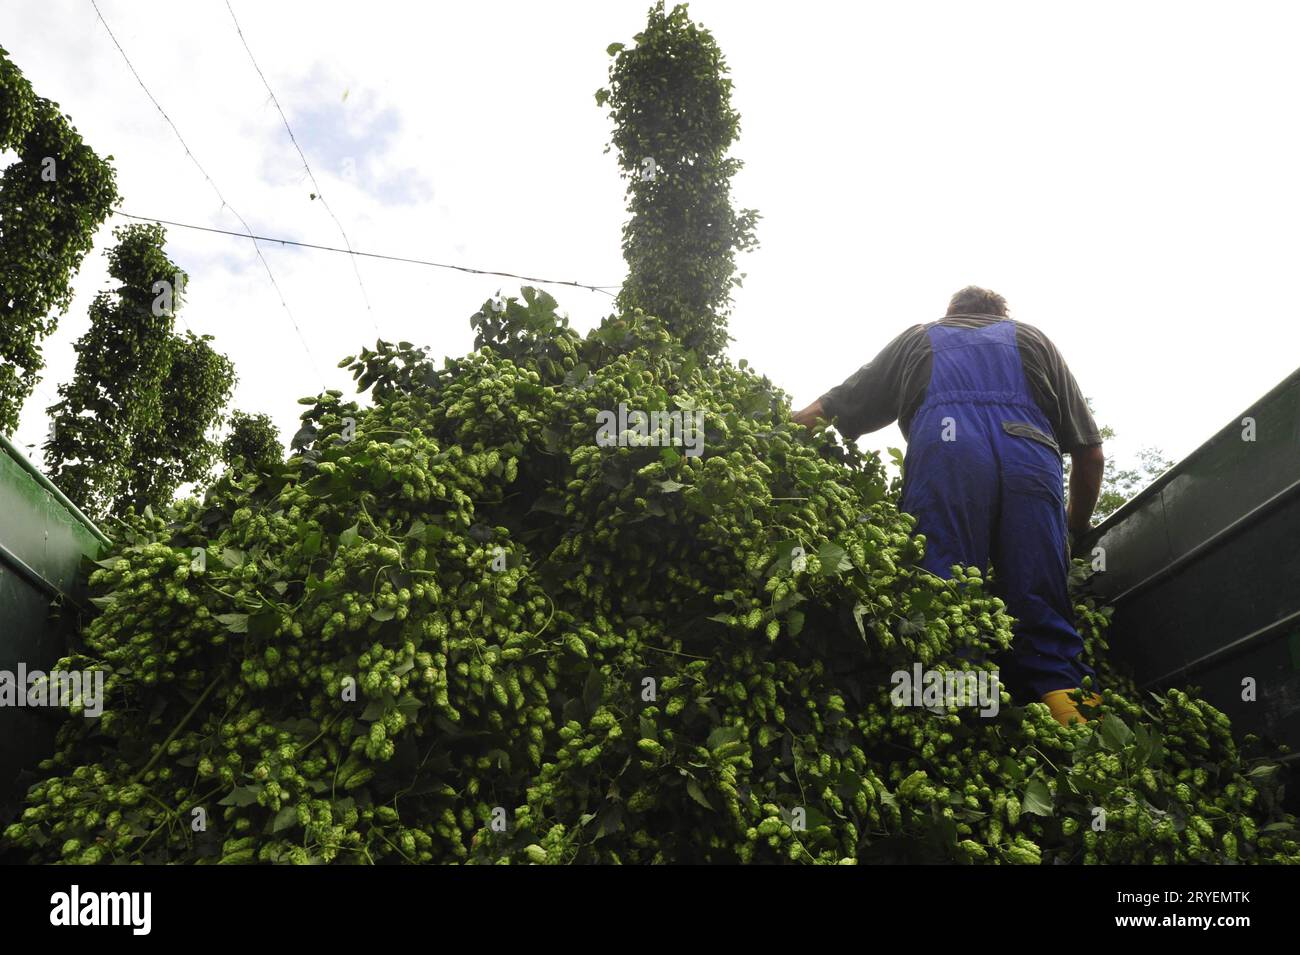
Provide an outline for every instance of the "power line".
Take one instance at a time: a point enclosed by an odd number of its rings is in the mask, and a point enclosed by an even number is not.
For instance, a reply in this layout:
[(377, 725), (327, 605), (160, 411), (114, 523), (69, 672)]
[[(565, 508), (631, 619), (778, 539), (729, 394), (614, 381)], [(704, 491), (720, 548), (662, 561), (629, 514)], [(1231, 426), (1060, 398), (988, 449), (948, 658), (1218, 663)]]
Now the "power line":
[(287, 303), (271, 269), (247, 223), (235, 208), (228, 203), (215, 182), (191, 150), (173, 121), (147, 87), (106, 21), (94, 0), (90, 0), (97, 16), (143, 91), (170, 127), (183, 147), (187, 156), (195, 165), (221, 201), (222, 208), (230, 210), (244, 228), (247, 237), (253, 239), (257, 254), (279, 299), (282, 306), (292, 325), (313, 368), (324, 387), (325, 379)]
[(46, 407), (52, 406), (58, 403), (58, 400), (52, 397), (49, 392), (45, 390), (39, 382), (38, 382), (34, 384), (35, 389), (50, 403)]
[(619, 289), (618, 285), (593, 285), (570, 280), (555, 280), (502, 271), (476, 268), (409, 257), (359, 251), (288, 239), (253, 235), (233, 231), (157, 218), (134, 215), (115, 209), (112, 214), (136, 220), (155, 222), (165, 225), (266, 242), (384, 260), (459, 271), (472, 274), (496, 276), (547, 285), (560, 285), (585, 289), (614, 297), (610, 289)]
[[(282, 121), (291, 142), (298, 153), (314, 189), (314, 198), (319, 200), (337, 227), (349, 252), (352, 253), (352, 246), (348, 236), (341, 222), (329, 206), (304, 154), (291, 128), (286, 115), (268, 81), (252, 52), (240, 26), (230, 2), (226, 0), (226, 5), (234, 23), (235, 28), (252, 64), (262, 81)], [(382, 337), (371, 306), (355, 257), (350, 259), (368, 313), (375, 328), (376, 333)]]

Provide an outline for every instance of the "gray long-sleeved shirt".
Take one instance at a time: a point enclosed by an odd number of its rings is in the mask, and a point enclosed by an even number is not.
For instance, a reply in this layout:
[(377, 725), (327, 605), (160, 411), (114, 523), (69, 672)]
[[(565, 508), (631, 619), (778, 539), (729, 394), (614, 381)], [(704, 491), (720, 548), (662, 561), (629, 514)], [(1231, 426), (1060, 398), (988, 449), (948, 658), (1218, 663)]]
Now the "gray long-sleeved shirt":
[[(932, 357), (928, 331), (933, 324), (978, 327), (1007, 319), (997, 315), (955, 314), (926, 325), (915, 325), (902, 332), (871, 361), (820, 398), (825, 414), (848, 439), (885, 427), (897, 419), (906, 439), (912, 418), (923, 402), (931, 377)], [(1029, 324), (1015, 322), (1017, 345), (1031, 393), (1050, 423), (1062, 452), (1068, 453), (1103, 441), (1084, 397), (1059, 351), (1043, 332)]]

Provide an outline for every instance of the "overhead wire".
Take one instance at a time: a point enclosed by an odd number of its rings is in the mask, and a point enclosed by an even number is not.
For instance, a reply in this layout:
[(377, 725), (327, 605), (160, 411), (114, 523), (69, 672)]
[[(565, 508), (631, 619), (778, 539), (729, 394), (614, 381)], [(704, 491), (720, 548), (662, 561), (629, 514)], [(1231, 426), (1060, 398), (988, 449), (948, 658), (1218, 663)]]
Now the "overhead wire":
[(244, 235), (253, 240), (255, 250), (314, 371), (325, 388), (325, 378), (305, 338), (261, 249), (246, 220), (227, 200), (216, 183), (199, 161), (172, 120), (145, 83), (104, 17), (95, 0), (89, 0), (109, 36), (143, 91), (174, 133), (184, 149), (186, 155), (201, 173), (221, 202), (221, 207), (230, 211), (239, 221), (245, 231)]
[[(240, 39), (256, 72), (261, 79), (281, 119), (289, 138), (300, 158), (314, 189), (313, 197), (321, 202), (322, 206), (336, 225), (349, 253), (353, 252), (351, 242), (343, 225), (326, 200), (322, 190), (279, 102), (262, 69), (255, 58), (229, 0), (226, 0), (226, 5)], [(377, 334), (382, 336), (371, 305), (355, 256), (350, 259), (365, 307)]]
[(614, 297), (613, 290), (618, 290), (619, 285), (594, 285), (571, 280), (550, 279), (497, 270), (475, 268), (467, 266), (433, 261), (412, 257), (346, 249), (296, 240), (259, 235), (255, 236), (235, 231), (159, 218), (137, 215), (114, 209), (114, 215), (137, 220), (155, 222), (170, 226), (260, 241), (349, 255), (458, 271), (471, 274), (495, 276), (547, 285), (560, 285), (579, 288), (601, 293)]

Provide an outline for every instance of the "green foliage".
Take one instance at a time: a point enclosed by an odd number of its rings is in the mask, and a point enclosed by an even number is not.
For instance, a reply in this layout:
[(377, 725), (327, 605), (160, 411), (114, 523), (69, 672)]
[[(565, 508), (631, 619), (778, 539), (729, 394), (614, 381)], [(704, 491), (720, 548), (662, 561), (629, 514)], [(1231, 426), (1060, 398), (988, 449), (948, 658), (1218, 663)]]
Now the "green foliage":
[(229, 470), (249, 468), (258, 469), (281, 461), (285, 452), (280, 441), (279, 431), (267, 414), (249, 414), (236, 409), (230, 416), (230, 429), (221, 446), (221, 459)]
[(733, 288), (742, 282), (735, 269), (736, 254), (755, 246), (754, 228), (758, 215), (752, 210), (734, 211), (730, 196), (730, 181), (743, 164), (726, 153), (739, 134), (739, 117), (730, 104), (731, 86), (722, 54), (710, 33), (690, 21), (684, 4), (666, 14), (662, 1), (650, 10), (648, 22), (632, 47), (612, 44), (608, 86), (596, 92), (597, 105), (608, 105), (615, 128), (610, 145), (618, 150), (620, 169), (627, 180), (630, 218), (623, 230), (623, 251), (630, 270), (617, 301), (624, 312), (636, 307), (659, 317), (686, 346), (706, 355), (720, 354), (727, 341), (726, 326)]
[(54, 433), (44, 447), (49, 477), (84, 511), (94, 518), (167, 503), (181, 483), (202, 480), (209, 472), (218, 448), (207, 436), (217, 424), (234, 382), (233, 365), (209, 346), (210, 337), (174, 333), (175, 312), (181, 305), (186, 277), (164, 252), (166, 233), (160, 225), (140, 224), (116, 228), (117, 245), (109, 252), (109, 273), (119, 284), (112, 292), (99, 292), (90, 308), (91, 327), (75, 346), (78, 358), (73, 381), (59, 387), (60, 401), (52, 407)]
[(84, 142), (56, 104), (38, 96), (4, 50), (0, 48), (0, 150), (14, 150), (18, 159), (0, 174), (0, 432), (11, 433), (16, 428), (21, 408), (33, 389), (43, 364), (38, 341), (55, 329), (58, 315), (67, 309), (72, 297), (71, 280), (117, 197), (114, 172), (106, 160), (100, 159)]
[[(977, 571), (959, 568), (945, 581), (918, 568), (925, 543), (898, 508), (879, 459), (790, 423), (787, 397), (750, 369), (699, 361), (658, 321), (637, 312), (611, 318), (583, 338), (565, 325), (549, 295), (527, 288), (522, 299), (476, 314), (477, 350), (436, 369), (421, 348), (381, 342), (346, 363), (375, 401), (366, 408), (334, 391), (308, 399), (290, 460), (226, 474), (206, 494), (137, 519), (89, 580), (100, 613), (84, 631), (84, 649), (59, 664), (106, 673), (105, 712), (65, 722), (55, 754), (0, 843), (39, 862), (772, 862), (937, 861), (998, 863), (1300, 861), (1294, 822), (1277, 804), (1280, 770), (1234, 741), (1224, 714), (1178, 690), (1141, 702), (1108, 688), (1100, 722), (1061, 728), (1040, 702), (1018, 707), (1003, 690), (998, 714), (893, 706), (890, 674), (913, 667), (985, 669), (969, 657), (1007, 647), (1012, 623)], [(704, 412), (703, 454), (628, 430), (618, 447), (596, 444), (597, 414), (620, 407)], [(1089, 650), (1098, 652), (1105, 615), (1080, 605)], [(1106, 831), (1092, 831), (1097, 807), (1106, 812)]]
[(1096, 510), (1094, 520), (1100, 522), (1108, 517), (1175, 463), (1164, 456), (1158, 448), (1144, 447), (1138, 451), (1138, 460), (1123, 468), (1116, 467), (1118, 463), (1113, 457), (1108, 459)]
[(158, 507), (167, 503), (182, 484), (206, 482), (221, 448), (212, 436), (222, 421), (222, 410), (228, 401), (236, 380), (235, 370), (230, 360), (210, 347), (211, 335), (197, 336), (187, 331), (183, 335), (171, 334), (166, 342), (171, 364), (162, 388), (161, 429), (136, 434), (132, 442), (130, 475), (125, 496), (115, 508), (119, 513), (129, 506), (140, 512), (147, 506)]

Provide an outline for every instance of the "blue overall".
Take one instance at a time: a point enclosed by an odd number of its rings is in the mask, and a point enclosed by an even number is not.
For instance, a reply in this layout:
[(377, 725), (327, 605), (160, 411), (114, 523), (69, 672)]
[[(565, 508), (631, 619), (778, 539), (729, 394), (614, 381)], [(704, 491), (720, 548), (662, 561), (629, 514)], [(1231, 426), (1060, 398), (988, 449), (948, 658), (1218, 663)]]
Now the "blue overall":
[(917, 517), (917, 531), (926, 536), (924, 568), (948, 578), (955, 563), (985, 569), (992, 563), (998, 592), (1015, 618), (1013, 649), (1000, 666), (1004, 685), (1021, 699), (1079, 686), (1083, 675), (1096, 675), (1076, 659), (1082, 650), (1067, 589), (1068, 559), (1060, 452), (1042, 441), (1024, 436), (1026, 424), (1054, 441), (1052, 427), (1032, 397), (1019, 354), (1014, 323), (1008, 320), (977, 328), (935, 325), (928, 331), (934, 361), (926, 397), (910, 423), (901, 508)]

